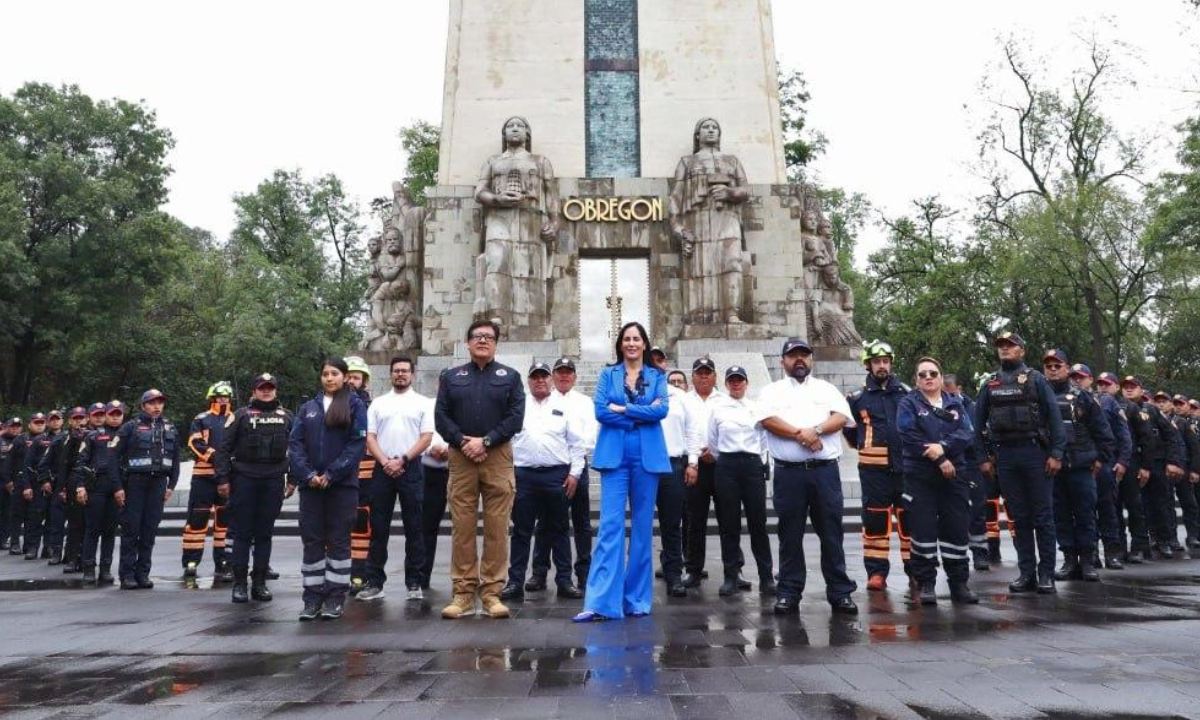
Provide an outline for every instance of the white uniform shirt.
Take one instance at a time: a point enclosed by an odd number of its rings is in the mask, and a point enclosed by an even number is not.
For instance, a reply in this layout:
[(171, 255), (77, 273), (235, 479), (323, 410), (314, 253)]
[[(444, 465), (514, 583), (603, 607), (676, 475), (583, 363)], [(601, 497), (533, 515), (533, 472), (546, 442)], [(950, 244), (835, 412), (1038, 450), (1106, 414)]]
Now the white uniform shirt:
[(577, 422), (577, 426), (580, 430), (585, 451), (589, 452), (594, 449), (598, 433), (599, 424), (596, 418), (595, 407), (593, 399), (573, 389), (564, 394), (555, 389), (550, 393), (564, 400), (571, 415), (571, 419)]
[[(445, 448), (449, 445), (438, 432), (434, 430), (431, 442), (426, 451), (422, 454), (421, 461), (424, 466), (434, 468), (443, 469), (448, 467), (448, 457), (444, 460), (440, 460), (436, 459), (430, 455), (430, 451), (439, 448)], [(428, 399), (426, 411), (432, 417), (435, 411), (436, 399), (432, 397)]]
[[(692, 414), (690, 419), (697, 429), (701, 437), (701, 450), (707, 449), (707, 430), (712, 410), (715, 406), (729, 397), (719, 389), (714, 388), (706, 399), (702, 398), (694, 389), (687, 393), (686, 398), (688, 411)], [(689, 458), (689, 463), (693, 462)]]
[[(855, 426), (849, 405), (841, 392), (830, 383), (810, 375), (802, 384), (793, 378), (786, 377), (767, 386), (759, 396), (758, 411), (758, 421), (772, 417), (777, 417), (797, 428), (811, 428), (827, 420), (831, 413), (838, 413), (847, 419), (846, 427)], [(840, 430), (819, 436), (823, 445), (820, 451), (814, 453), (793, 438), (783, 438), (766, 431), (767, 446), (771, 456), (776, 459), (792, 462), (801, 462), (809, 460), (838, 459), (842, 453), (842, 434)]]
[(385, 456), (390, 458), (403, 455), (416, 443), (422, 434), (434, 432), (434, 421), (431, 400), (414, 390), (410, 389), (402, 393), (392, 391), (374, 400), (368, 408), (368, 433), (376, 434), (376, 440)]
[(715, 457), (723, 453), (750, 453), (763, 456), (765, 449), (764, 431), (759, 424), (760, 418), (757, 402), (748, 398), (736, 399), (728, 397), (722, 402), (716, 404), (711, 413), (707, 433), (706, 445)]
[(695, 424), (693, 420), (694, 413), (688, 411), (687, 394), (681, 389), (668, 385), (669, 412), (661, 423), (668, 454), (672, 458), (686, 456), (689, 464), (697, 463), (700, 450), (704, 444), (703, 429)]
[(518, 467), (546, 467), (560, 465), (570, 465), (570, 474), (578, 478), (582, 471), (586, 452), (581, 429), (577, 420), (573, 418), (563, 397), (552, 394), (540, 402), (527, 392), (525, 396), (525, 416), (522, 430), (512, 438), (513, 464)]

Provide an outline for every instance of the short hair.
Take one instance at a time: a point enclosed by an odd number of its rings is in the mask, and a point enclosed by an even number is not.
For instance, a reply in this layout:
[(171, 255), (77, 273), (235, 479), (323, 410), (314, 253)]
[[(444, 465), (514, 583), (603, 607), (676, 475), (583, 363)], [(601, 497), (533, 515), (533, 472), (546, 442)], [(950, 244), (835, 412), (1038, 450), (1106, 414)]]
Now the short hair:
[(944, 383), (958, 385), (959, 381), (957, 375), (954, 373), (945, 373), (943, 376)]
[(684, 379), (685, 385), (687, 381), (687, 376), (682, 370), (678, 369), (674, 369), (667, 373), (667, 378), (669, 382), (672, 375), (678, 375)]
[(479, 319), (472, 322), (469, 326), (465, 335), (465, 339), (469, 341), (471, 336), (476, 329), (483, 327), (487, 327), (492, 329), (495, 335), (497, 340), (499, 340), (500, 332), (500, 327), (495, 321), (488, 319)]
[(410, 369), (415, 369), (416, 364), (414, 359), (407, 355), (396, 355), (391, 358), (389, 365), (389, 370), (394, 369), (394, 366), (398, 363), (409, 363)]

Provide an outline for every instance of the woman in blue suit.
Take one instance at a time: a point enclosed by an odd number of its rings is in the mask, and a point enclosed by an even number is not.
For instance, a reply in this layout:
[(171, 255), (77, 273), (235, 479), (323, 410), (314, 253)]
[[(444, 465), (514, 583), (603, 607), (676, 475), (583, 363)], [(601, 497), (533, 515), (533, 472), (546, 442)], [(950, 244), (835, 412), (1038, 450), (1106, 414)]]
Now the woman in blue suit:
[[(669, 411), (666, 376), (651, 364), (649, 353), (650, 343), (644, 326), (633, 321), (623, 326), (616, 342), (616, 361), (601, 372), (594, 395), (595, 413), (600, 425), (592, 466), (601, 472), (601, 503), (599, 532), (587, 583), (583, 612), (573, 618), (577, 623), (650, 614), (652, 599), (652, 521), (660, 475), (672, 472), (660, 423)], [(625, 510), (627, 502), (631, 508), (632, 526), (626, 560), (625, 533)]]

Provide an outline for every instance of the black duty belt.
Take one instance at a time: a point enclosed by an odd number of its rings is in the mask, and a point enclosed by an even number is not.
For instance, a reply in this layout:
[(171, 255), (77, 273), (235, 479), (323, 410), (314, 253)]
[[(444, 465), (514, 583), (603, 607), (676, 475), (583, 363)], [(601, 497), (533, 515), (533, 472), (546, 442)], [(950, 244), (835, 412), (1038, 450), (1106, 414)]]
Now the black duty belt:
[(835, 464), (838, 461), (834, 459), (813, 459), (799, 462), (776, 459), (773, 461), (779, 467), (803, 469), (813, 469)]

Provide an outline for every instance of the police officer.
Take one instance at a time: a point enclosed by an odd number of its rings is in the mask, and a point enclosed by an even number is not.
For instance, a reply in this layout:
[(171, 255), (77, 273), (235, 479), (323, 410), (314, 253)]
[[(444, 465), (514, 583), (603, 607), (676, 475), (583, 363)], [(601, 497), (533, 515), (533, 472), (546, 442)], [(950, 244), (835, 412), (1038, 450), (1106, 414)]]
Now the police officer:
[(24, 539), (25, 521), (28, 503), (25, 497), (23, 482), (25, 460), (33, 441), (33, 437), (44, 432), (47, 419), (43, 413), (34, 413), (28, 422), (27, 428), (23, 433), (18, 426), (18, 433), (15, 438), (9, 460), (10, 478), (13, 485), (9, 527), (10, 546), (9, 551), (10, 555), (24, 555), (22, 546)]
[(1076, 580), (1099, 581), (1099, 576), (1094, 565), (1094, 557), (1097, 534), (1096, 526), (1097, 480), (1101, 468), (1115, 456), (1115, 439), (1098, 401), (1087, 391), (1069, 380), (1070, 368), (1066, 353), (1059, 348), (1045, 352), (1042, 361), (1044, 373), (1055, 395), (1067, 440), (1063, 466), (1054, 478), (1054, 510), (1057, 541), (1063, 556), (1063, 564), (1055, 574), (1055, 580)]
[(891, 346), (879, 340), (863, 342), (861, 361), (868, 373), (862, 387), (846, 397), (857, 426), (843, 430), (848, 441), (853, 443), (858, 450), (858, 469), (862, 490), (862, 538), (864, 562), (868, 576), (867, 589), (871, 591), (884, 591), (889, 570), (890, 540), (893, 524), (899, 537), (900, 553), (906, 574), (910, 575), (910, 540), (904, 520), (903, 479), (896, 422), (898, 403), (911, 389), (898, 380), (893, 371), (894, 354)]
[[(1112, 395), (1099, 388), (1093, 389), (1094, 384), (1090, 367), (1078, 363), (1070, 367), (1069, 379), (1097, 397), (1103, 414), (1112, 432), (1115, 442), (1112, 455), (1107, 462), (1103, 462), (1096, 477), (1097, 487), (1097, 521), (1098, 533), (1104, 548), (1103, 568), (1117, 570), (1123, 569), (1124, 542), (1119, 521), (1117, 501), (1118, 483), (1128, 469), (1132, 452), (1132, 443), (1128, 424), (1121, 406)], [(1093, 559), (1093, 566), (1099, 568), (1101, 564), (1098, 555)]]
[[(1200, 400), (1192, 398), (1188, 400), (1187, 408), (1188, 410), (1188, 420), (1191, 426), (1192, 432), (1200, 436)], [(1200, 472), (1194, 472), (1189, 475), (1189, 486), (1197, 503), (1200, 508)], [(1187, 542), (1190, 549), (1200, 549), (1200, 537)]]
[[(50, 552), (49, 565), (67, 564), (65, 571), (69, 572), (78, 555), (78, 544), (64, 552), (64, 540), (69, 508), (78, 507), (73, 497), (68, 497), (67, 488), (69, 476), (79, 455), (79, 451), (86, 433), (87, 411), (82, 407), (74, 407), (68, 413), (69, 429), (56, 435), (49, 448), (40, 461), (37, 472), (40, 480), (51, 484), (51, 493), (45, 540)], [(79, 523), (72, 519), (72, 532)]]
[[(435, 429), (428, 449), (421, 455), (422, 471), (424, 478), (424, 489), (422, 507), (422, 529), (424, 557), (421, 567), (421, 590), (429, 590), (436, 553), (441, 524), (445, 514), (449, 473), (448, 466), (449, 446)], [(434, 411), (434, 398), (427, 398), (427, 412), (432, 415)]]
[[(1164, 517), (1163, 508), (1169, 498), (1170, 484), (1174, 479), (1183, 475), (1185, 449), (1181, 440), (1169, 421), (1146, 396), (1141, 382), (1135, 376), (1126, 376), (1120, 383), (1122, 395), (1133, 405), (1128, 415), (1135, 448), (1133, 464), (1137, 469), (1136, 476), (1140, 491), (1149, 537), (1142, 558), (1147, 560), (1154, 559), (1154, 552), (1161, 558), (1170, 559), (1175, 555), (1167, 540), (1174, 535), (1177, 522), (1174, 516)], [(1137, 547), (1139, 538), (1132, 537), (1131, 546)], [(1131, 521), (1131, 535), (1136, 533)]]
[(744, 508), (747, 529), (757, 567), (761, 594), (770, 595), (776, 591), (771, 551), (766, 526), (766, 496), (765, 435), (758, 423), (760, 417), (757, 403), (747, 397), (749, 383), (747, 370), (736, 364), (725, 369), (726, 399), (713, 407), (704, 443), (715, 457), (714, 484), (724, 575), (724, 581), (719, 590), (719, 595), (728, 596), (738, 592), (738, 581), (744, 561), (741, 545), (741, 521)]
[(0, 551), (10, 548), (10, 539), (9, 530), (15, 485), (13, 475), (12, 462), (16, 440), (20, 433), (22, 425), (20, 418), (14, 417), (4, 422), (0, 430)]
[[(240, 408), (226, 420), (224, 431), (214, 459), (216, 483), (219, 494), (229, 499), (229, 510), (233, 513), (231, 563), (233, 577), (232, 602), (247, 603), (247, 582), (252, 544), (254, 561), (250, 597), (261, 602), (271, 601), (272, 596), (266, 584), (274, 528), (285, 494), (284, 487), (288, 464), (288, 444), (293, 422), (292, 414), (281, 407), (277, 397), (277, 383), (272, 375), (263, 373), (252, 380), (253, 398), (247, 407)], [(289, 486), (289, 496), (295, 487)]]
[(1143, 461), (1143, 450), (1139, 436), (1139, 411), (1136, 405), (1124, 397), (1121, 387), (1121, 379), (1110, 372), (1102, 372), (1097, 376), (1096, 385), (1098, 391), (1115, 401), (1126, 424), (1131, 443), (1129, 461), (1123, 472), (1114, 465), (1114, 476), (1117, 480), (1116, 493), (1114, 498), (1118, 528), (1117, 538), (1120, 543), (1120, 558), (1123, 564), (1140, 564), (1150, 557), (1150, 551), (1147, 518), (1141, 495), (1140, 465)]
[(119, 571), (122, 590), (147, 589), (154, 587), (150, 577), (153, 548), (164, 505), (170, 498), (178, 479), (181, 438), (178, 428), (163, 416), (167, 395), (156, 389), (149, 389), (142, 394), (140, 401), (141, 411), (138, 417), (123, 424), (116, 437), (116, 457), (110, 473), (118, 488), (116, 498), (122, 509), (121, 518), (122, 530)]
[(51, 482), (44, 482), (38, 475), (38, 467), (54, 438), (61, 430), (63, 421), (61, 412), (53, 409), (41, 423), (37, 422), (37, 414), (31, 422), (31, 430), (26, 447), (19, 484), (25, 505), (24, 550), (25, 560), (33, 560), (38, 558), (52, 487)]
[[(1171, 518), (1176, 517), (1175, 504), (1176, 497), (1181, 510), (1180, 514), (1185, 529), (1187, 546), (1191, 548), (1200, 536), (1200, 510), (1197, 506), (1191, 479), (1194, 476), (1200, 479), (1200, 439), (1193, 430), (1187, 415), (1187, 397), (1179, 394), (1169, 398), (1158, 396), (1167, 394), (1161, 391), (1155, 395), (1155, 403), (1173, 425), (1185, 448), (1183, 474), (1175, 479), (1169, 488), (1168, 501), (1168, 510)], [(1179, 543), (1174, 523), (1167, 542), (1175, 553), (1184, 553), (1184, 546)]]
[(227, 557), (228, 520), (229, 516), (228, 497), (219, 493), (215, 476), (214, 457), (221, 442), (227, 421), (231, 418), (233, 389), (231, 383), (220, 381), (210, 386), (206, 392), (209, 408), (193, 418), (187, 444), (195, 458), (189, 495), (187, 520), (182, 535), (182, 560), (185, 582), (194, 582), (199, 564), (202, 560), (210, 519), (213, 527), (213, 542), (214, 582), (228, 582), (233, 579)]
[[(961, 468), (957, 469), (967, 484), (970, 492), (971, 515), (968, 530), (968, 537), (975, 571), (990, 571), (990, 562), (986, 519), (988, 504), (985, 480), (979, 470), (979, 464), (986, 456), (985, 448), (976, 435), (965, 452), (965, 460)], [(956, 373), (943, 373), (942, 378), (944, 391), (960, 402), (974, 426), (975, 403), (963, 390)]]
[(811, 376), (813, 357), (812, 346), (802, 338), (792, 337), (783, 342), (781, 363), (786, 377), (767, 386), (761, 394), (760, 414), (763, 428), (767, 431), (767, 446), (775, 466), (773, 499), (778, 518), (780, 564), (777, 599), (772, 612), (780, 615), (798, 613), (800, 600), (806, 583), (806, 566), (803, 545), (804, 526), (809, 516), (820, 540), (822, 573), (825, 580), (827, 598), (834, 613), (854, 615), (859, 611), (851, 596), (857, 586), (846, 574), (843, 544), (843, 499), (838, 462), (841, 452), (842, 427), (855, 422), (844, 396), (830, 383)]
[[(1055, 396), (1042, 374), (1024, 364), (1025, 343), (1018, 334), (1005, 331), (994, 339), (1002, 368), (982, 387), (977, 403), (977, 433), (982, 434), (985, 428), (996, 457), (995, 466), (1010, 518), (1015, 521), (1019, 577), (1008, 586), (1012, 592), (1054, 593), (1055, 538), (1052, 477), (1060, 471), (1066, 448), (1066, 437)], [(993, 461), (981, 463), (980, 471), (987, 475), (993, 471)]]
[(528, 370), (523, 427), (512, 440), (516, 482), (516, 494), (512, 512), (513, 526), (508, 583), (499, 595), (503, 601), (523, 600), (525, 575), (535, 523), (540, 526), (547, 544), (555, 555), (556, 581), (559, 598), (582, 599), (583, 593), (572, 582), (571, 550), (568, 533), (571, 498), (580, 490), (578, 482), (583, 469), (586, 451), (585, 430), (564, 399), (553, 392), (550, 365), (536, 361)]
[(67, 500), (67, 533), (64, 548), (64, 565), (63, 572), (67, 574), (83, 572), (83, 560), (82, 549), (86, 531), (87, 505), (79, 500), (75, 491), (75, 480), (76, 468), (82, 457), (87, 438), (93, 432), (103, 427), (105, 422), (106, 404), (101, 402), (95, 402), (87, 408), (87, 421), (83, 426), (76, 456), (69, 460), (67, 473), (64, 478), (64, 490)]
[[(579, 425), (585, 447), (585, 452), (589, 453), (593, 450), (598, 432), (593, 399), (574, 389), (577, 379), (574, 361), (566, 357), (560, 357), (554, 362), (551, 379), (553, 384), (552, 394), (563, 399), (574, 421)], [(593, 534), (591, 524), (591, 509), (589, 487), (589, 468), (586, 460), (578, 479), (577, 490), (570, 499), (570, 522), (575, 552), (574, 573), (578, 586), (585, 586), (590, 569)], [(524, 588), (529, 591), (545, 590), (550, 560), (550, 548), (540, 527), (535, 536), (533, 559), (533, 575)]]
[[(85, 584), (111, 585), (113, 581), (111, 571), (120, 504), (124, 499), (123, 493), (118, 501), (119, 481), (114, 470), (116, 466), (117, 434), (124, 420), (124, 404), (115, 400), (104, 406), (104, 424), (86, 435), (73, 475), (73, 490), (77, 502), (85, 506), (85, 531), (82, 552), (83, 577)], [(98, 544), (100, 554), (98, 578), (96, 553)], [(91, 417), (95, 417), (94, 405)]]
[(684, 562), (684, 539), (686, 534), (685, 511), (685, 472), (688, 467), (698, 468), (700, 449), (704, 445), (706, 428), (698, 428), (694, 412), (688, 409), (686, 375), (680, 370), (668, 372), (668, 414), (661, 422), (666, 447), (672, 470), (672, 474), (660, 476), (656, 499), (661, 547), (660, 556), (661, 576), (666, 582), (668, 595), (672, 597), (687, 597), (687, 588), (682, 581)]
[(953, 603), (978, 604), (978, 598), (969, 588), (968, 539), (970, 512), (970, 487), (958, 471), (966, 462), (966, 451), (976, 439), (970, 416), (959, 400), (943, 390), (940, 363), (932, 357), (921, 357), (916, 364), (916, 390), (904, 396), (897, 410), (897, 427), (900, 438), (912, 540), (912, 572), (919, 586), (914, 585), (913, 598), (924, 605), (936, 605), (936, 570), (939, 554), (949, 583)]
[[(359, 495), (354, 525), (351, 530), (351, 578), (349, 594), (355, 596), (366, 587), (367, 577), (367, 565), (373, 529), (372, 524), (372, 502), (373, 494), (372, 481), (376, 467), (376, 462), (368, 447), (358, 465), (358, 487)], [(346, 356), (344, 360), (349, 370), (347, 374), (347, 385), (369, 409), (372, 399), (369, 386), (371, 375), (369, 366), (364, 359), (358, 356)]]

